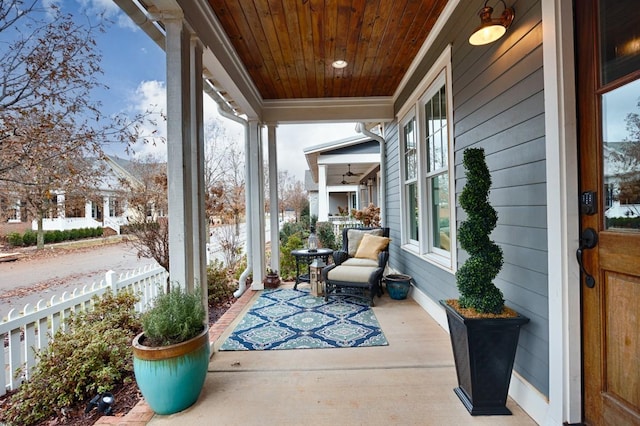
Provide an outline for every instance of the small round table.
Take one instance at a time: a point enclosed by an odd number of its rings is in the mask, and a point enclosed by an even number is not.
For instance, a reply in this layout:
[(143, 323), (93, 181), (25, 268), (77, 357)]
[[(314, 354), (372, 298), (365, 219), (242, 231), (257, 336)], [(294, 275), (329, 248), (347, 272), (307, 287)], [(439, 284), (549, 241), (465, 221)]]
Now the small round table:
[[(324, 248), (319, 248), (315, 250), (303, 249), (292, 250), (291, 254), (296, 258), (296, 281), (294, 286), (294, 290), (297, 289), (297, 285), (301, 282), (310, 282), (310, 272), (309, 265), (317, 258), (322, 259), (327, 265), (330, 254), (334, 253), (332, 249)], [(307, 265), (307, 273), (300, 274), (300, 264)]]

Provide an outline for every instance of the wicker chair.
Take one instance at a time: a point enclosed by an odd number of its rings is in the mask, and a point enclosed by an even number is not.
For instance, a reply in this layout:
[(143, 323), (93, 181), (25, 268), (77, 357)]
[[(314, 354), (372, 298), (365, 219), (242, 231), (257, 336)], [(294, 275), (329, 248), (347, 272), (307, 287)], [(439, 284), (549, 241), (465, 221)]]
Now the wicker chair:
[(342, 234), (342, 249), (333, 252), (334, 264), (326, 266), (322, 271), (322, 277), (325, 284), (325, 301), (332, 295), (349, 295), (364, 298), (372, 307), (374, 303), (374, 295), (382, 296), (381, 280), (389, 258), (388, 245), (389, 228), (344, 228)]

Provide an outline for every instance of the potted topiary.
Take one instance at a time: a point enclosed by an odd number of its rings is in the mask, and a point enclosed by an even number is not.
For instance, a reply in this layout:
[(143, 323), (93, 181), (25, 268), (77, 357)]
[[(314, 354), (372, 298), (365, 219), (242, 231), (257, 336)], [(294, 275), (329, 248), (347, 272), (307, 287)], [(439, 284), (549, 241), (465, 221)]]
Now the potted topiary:
[(206, 312), (199, 292), (189, 293), (183, 290), (179, 286), (175, 286), (169, 291), (158, 296), (153, 303), (153, 307), (142, 315), (142, 332), (133, 339), (134, 365), (134, 372), (137, 384), (145, 400), (153, 411), (163, 415), (175, 413), (183, 410), (195, 403), (203, 386), (208, 367), (210, 352), (208, 333), (208, 325), (205, 324)]
[(467, 214), (467, 219), (459, 226), (458, 237), (461, 246), (470, 256), (456, 274), (457, 287), (460, 293), (459, 299), (440, 301), (446, 310), (459, 385), (454, 391), (472, 415), (507, 415), (512, 413), (506, 406), (507, 395), (521, 326), (530, 320), (505, 306), (503, 295), (493, 282), (503, 265), (502, 249), (490, 239), (490, 234), (497, 224), (497, 213), (488, 200), (491, 183), (491, 176), (485, 161), (484, 150), (479, 148), (465, 149), (463, 163), (467, 173), (467, 181), (459, 198), (461, 206)]

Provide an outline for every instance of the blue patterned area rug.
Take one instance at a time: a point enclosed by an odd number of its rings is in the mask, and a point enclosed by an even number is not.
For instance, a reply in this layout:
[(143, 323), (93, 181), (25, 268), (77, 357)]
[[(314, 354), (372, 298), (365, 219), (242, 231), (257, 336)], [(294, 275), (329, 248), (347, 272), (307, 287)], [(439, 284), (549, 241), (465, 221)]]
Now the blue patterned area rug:
[(218, 350), (223, 351), (334, 348), (378, 346), (389, 345), (373, 312), (367, 303), (356, 298), (346, 297), (331, 298), (326, 303), (323, 297), (313, 297), (308, 291), (288, 289), (265, 290)]

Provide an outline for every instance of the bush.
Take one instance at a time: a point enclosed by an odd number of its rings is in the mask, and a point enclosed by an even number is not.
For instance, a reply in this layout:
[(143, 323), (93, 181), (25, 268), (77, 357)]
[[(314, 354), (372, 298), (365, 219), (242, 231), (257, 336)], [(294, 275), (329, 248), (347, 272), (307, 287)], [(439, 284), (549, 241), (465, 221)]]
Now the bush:
[(335, 234), (333, 230), (333, 225), (329, 222), (316, 222), (316, 232), (319, 239), (322, 247), (331, 249), (335, 250), (339, 249)]
[(303, 248), (303, 240), (300, 232), (299, 232), (289, 236), (286, 243), (281, 245), (280, 264), (281, 269), (280, 274), (283, 279), (291, 279), (295, 277), (296, 269), (295, 257), (291, 253), (292, 250)]
[(224, 267), (223, 262), (215, 260), (208, 266), (207, 271), (208, 303), (211, 305), (219, 304), (225, 302), (233, 297), (234, 288), (235, 286), (233, 281), (230, 276), (230, 271)]
[(144, 335), (144, 345), (158, 347), (180, 343), (195, 337), (203, 330), (206, 313), (201, 298), (200, 292), (189, 293), (183, 290), (179, 286), (175, 286), (167, 293), (160, 294), (155, 300), (152, 308), (145, 312), (142, 316), (142, 324)]
[(17, 232), (13, 232), (9, 234), (8, 233), (7, 240), (10, 246), (17, 247), (22, 246), (24, 245), (23, 238), (22, 234), (21, 234)]
[(301, 223), (295, 222), (287, 222), (283, 224), (279, 237), (281, 245), (287, 245), (289, 237), (295, 234), (299, 234), (298, 235), (301, 239), (306, 231), (307, 235), (309, 231)]
[(27, 230), (23, 235), (23, 245), (26, 246), (32, 246), (36, 244), (37, 240), (37, 234), (35, 231)]
[(140, 321), (133, 308), (137, 298), (130, 293), (123, 292), (116, 295), (108, 293), (101, 298), (94, 298), (94, 309), (71, 316), (67, 321), (67, 332), (58, 331), (50, 345), (39, 354), (39, 361), (31, 374), (30, 380), (22, 385), (15, 394), (11, 395), (0, 415), (0, 421), (12, 424), (30, 425), (48, 418), (63, 409), (84, 402), (98, 393), (112, 391), (118, 384), (131, 382), (133, 378), (133, 356), (131, 343), (136, 334), (140, 332)]

